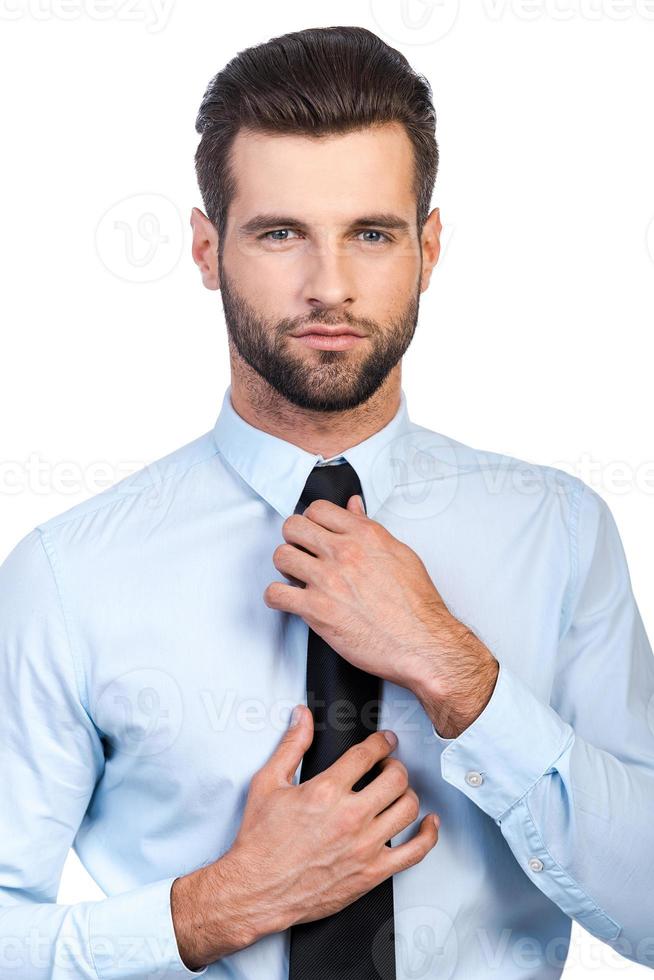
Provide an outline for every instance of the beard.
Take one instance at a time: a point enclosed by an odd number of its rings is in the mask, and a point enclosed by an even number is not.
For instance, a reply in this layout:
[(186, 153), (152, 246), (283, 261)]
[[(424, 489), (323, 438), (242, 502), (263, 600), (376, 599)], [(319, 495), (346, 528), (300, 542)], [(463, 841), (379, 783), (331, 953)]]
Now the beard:
[[(367, 401), (379, 388), (407, 350), (416, 329), (419, 306), (419, 277), (412, 297), (399, 317), (384, 324), (334, 311), (317, 310), (307, 318), (285, 318), (275, 322), (259, 314), (239, 295), (220, 261), (220, 286), (225, 319), (230, 341), (242, 359), (282, 397), (299, 408), (319, 412), (340, 412), (354, 408)], [(356, 356), (354, 347), (348, 351), (321, 350), (298, 346), (298, 353), (294, 354), (292, 345), (301, 343), (287, 335), (308, 324), (345, 324), (367, 335), (359, 344), (368, 344), (371, 350), (364, 356)]]

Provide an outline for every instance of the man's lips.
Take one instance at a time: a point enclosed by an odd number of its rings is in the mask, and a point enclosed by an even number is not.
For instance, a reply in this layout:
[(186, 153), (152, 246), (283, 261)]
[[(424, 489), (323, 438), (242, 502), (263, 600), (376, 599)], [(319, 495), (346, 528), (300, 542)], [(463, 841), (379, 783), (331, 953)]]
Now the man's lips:
[(309, 334), (296, 338), (303, 345), (317, 349), (328, 350), (344, 350), (349, 349), (363, 342), (364, 338), (348, 333), (332, 336), (321, 334)]
[(362, 337), (366, 335), (355, 328), (348, 326), (331, 326), (316, 324), (314, 325), (306, 325), (295, 332), (290, 336), (299, 337), (310, 335), (322, 335), (331, 337), (345, 335), (351, 335), (357, 337)]
[(325, 350), (346, 350), (360, 343), (366, 335), (360, 332), (355, 328), (344, 325), (330, 326), (319, 324), (313, 325), (309, 324), (290, 335), (306, 346)]

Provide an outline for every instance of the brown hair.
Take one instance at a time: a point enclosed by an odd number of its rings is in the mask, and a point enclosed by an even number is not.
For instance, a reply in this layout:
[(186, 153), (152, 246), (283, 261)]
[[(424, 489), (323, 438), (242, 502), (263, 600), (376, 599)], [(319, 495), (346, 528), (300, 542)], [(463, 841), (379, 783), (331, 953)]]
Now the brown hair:
[(318, 137), (329, 134), (343, 134), (363, 127), (397, 121), (404, 125), (413, 146), (415, 163), (413, 184), (417, 205), (417, 223), (419, 234), (429, 213), (439, 156), (435, 134), (436, 116), (432, 101), (432, 90), (426, 78), (416, 73), (402, 53), (391, 47), (366, 28), (352, 26), (338, 26), (291, 32), (240, 52), (209, 82), (197, 116), (196, 129), (202, 135), (195, 154), (196, 174), (206, 213), (217, 229), (222, 243), (226, 225), (228, 208), (236, 190), (235, 176), (230, 169), (229, 150), (240, 128), (271, 134), (298, 134)]

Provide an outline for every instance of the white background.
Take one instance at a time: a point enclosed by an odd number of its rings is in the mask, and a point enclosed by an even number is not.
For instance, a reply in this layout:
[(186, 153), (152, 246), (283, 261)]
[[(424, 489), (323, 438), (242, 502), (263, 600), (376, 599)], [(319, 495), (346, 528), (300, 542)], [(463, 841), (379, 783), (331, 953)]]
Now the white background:
[[(575, 472), (603, 495), (616, 517), (629, 562), (634, 591), (650, 637), (654, 637), (654, 457), (651, 374), (654, 266), (654, 131), (652, 124), (654, 1), (638, 0), (541, 0), (420, 3), (397, 0), (212, 4), (188, 0), (0, 0), (0, 68), (3, 96), (1, 201), (0, 556), (34, 526), (211, 428), (230, 377), (220, 294), (204, 291), (190, 256), (189, 210), (201, 202), (194, 178), (195, 115), (207, 82), (238, 50), (293, 29), (351, 23), (371, 28), (403, 52), (433, 85), (441, 163), (433, 201), (444, 223), (443, 255), (422, 302), (419, 328), (404, 361), (403, 382), (412, 419), (464, 442)], [(565, 977), (651, 977), (575, 927)], [(58, 899), (69, 903), (102, 895), (71, 852)]]

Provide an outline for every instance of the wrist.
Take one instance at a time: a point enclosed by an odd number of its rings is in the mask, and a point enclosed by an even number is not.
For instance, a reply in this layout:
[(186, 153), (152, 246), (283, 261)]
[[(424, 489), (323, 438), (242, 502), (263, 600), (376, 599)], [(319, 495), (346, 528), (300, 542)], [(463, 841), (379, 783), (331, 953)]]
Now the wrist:
[[(427, 668), (413, 690), (439, 735), (444, 738), (456, 738), (478, 718), (488, 703), (494, 691), (499, 671), (499, 662), (477, 636), (463, 624), (459, 624), (456, 644), (447, 656), (434, 656), (434, 662), (438, 662), (439, 670)], [(447, 664), (447, 669), (443, 671), (443, 664)]]
[(171, 891), (171, 912), (180, 956), (188, 969), (198, 970), (257, 941), (263, 934), (252, 920), (252, 904), (248, 897), (247, 883), (236, 869), (231, 855), (228, 851), (224, 856), (211, 864), (175, 879)]
[(491, 698), (497, 677), (498, 665), (495, 660), (495, 667), (490, 667), (480, 674), (476, 684), (457, 694), (453, 693), (445, 698), (437, 698), (430, 702), (428, 713), (435, 729), (441, 737), (447, 739), (456, 738), (472, 725), (481, 714)]

